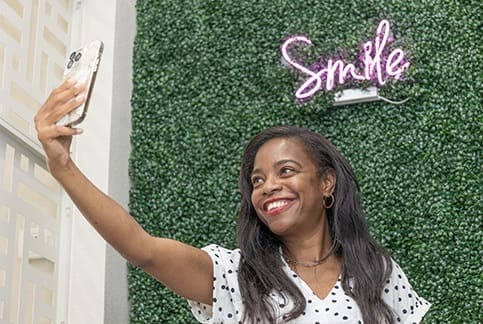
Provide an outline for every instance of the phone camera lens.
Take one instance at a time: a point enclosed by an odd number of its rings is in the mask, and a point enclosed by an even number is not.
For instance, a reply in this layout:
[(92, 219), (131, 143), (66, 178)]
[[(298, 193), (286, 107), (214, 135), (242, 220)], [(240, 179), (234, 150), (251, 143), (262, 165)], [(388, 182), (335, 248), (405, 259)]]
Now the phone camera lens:
[(72, 62), (74, 60), (76, 56), (76, 52), (72, 52), (69, 57), (69, 58)]
[(76, 53), (78, 54), (75, 56), (75, 61), (79, 61), (82, 56), (82, 53), (78, 52), (80, 53)]
[(67, 67), (69, 70), (72, 66), (74, 62), (73, 60), (69, 60), (68, 65), (67, 63)]

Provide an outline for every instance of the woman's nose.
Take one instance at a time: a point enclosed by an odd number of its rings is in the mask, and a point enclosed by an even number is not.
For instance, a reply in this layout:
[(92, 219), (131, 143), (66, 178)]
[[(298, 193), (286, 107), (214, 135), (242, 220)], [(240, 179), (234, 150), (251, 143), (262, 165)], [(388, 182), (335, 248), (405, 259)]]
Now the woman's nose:
[(268, 177), (265, 181), (263, 188), (263, 193), (267, 195), (280, 191), (282, 188), (282, 186), (279, 180), (275, 177)]

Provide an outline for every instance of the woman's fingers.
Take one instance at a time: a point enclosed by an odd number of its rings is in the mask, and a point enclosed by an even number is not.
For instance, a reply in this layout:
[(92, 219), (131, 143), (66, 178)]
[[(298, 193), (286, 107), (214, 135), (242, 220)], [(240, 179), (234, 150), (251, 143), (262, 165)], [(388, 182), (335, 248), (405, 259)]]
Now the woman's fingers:
[(65, 101), (57, 106), (56, 108), (51, 111), (50, 117), (55, 123), (65, 115), (73, 110), (79, 106), (85, 101), (86, 97), (85, 92), (80, 92), (82, 93), (78, 93), (75, 97), (68, 97), (67, 101)]
[(74, 96), (77, 89), (75, 80), (69, 79), (53, 90), (52, 91), (41, 108), (41, 110), (49, 110), (53, 106), (55, 106), (65, 101), (70, 97)]
[(80, 105), (85, 101), (85, 85), (77, 83), (76, 81), (71, 79), (64, 82), (59, 86), (53, 90), (45, 102), (36, 114), (34, 119), (38, 137), (39, 140), (43, 143), (52, 139), (63, 136), (70, 136), (78, 134), (82, 132), (77, 129), (69, 127), (55, 125), (55, 123), (65, 115)]
[(61, 126), (53, 124), (54, 125), (51, 125), (47, 126), (40, 130), (38, 132), (39, 141), (43, 143), (51, 139), (53, 139), (64, 136), (65, 137), (82, 134), (81, 133), (84, 131), (80, 128), (73, 128), (65, 126)]
[(71, 83), (69, 80), (68, 82), (62, 85), (58, 88), (58, 91), (54, 91), (48, 101), (52, 101), (53, 104), (58, 104), (63, 103), (70, 100), (81, 93), (84, 89), (86, 85), (79, 83)]
[(35, 117), (36, 126), (39, 127), (39, 125), (46, 124), (48, 125), (57, 122), (60, 118), (80, 105), (85, 101), (85, 84), (79, 84), (72, 80), (68, 80), (52, 91), (50, 95), (37, 113)]
[(52, 89), (51, 95), (55, 95), (59, 93), (68, 89), (72, 88), (77, 82), (75, 79), (71, 78), (67, 80), (66, 80), (53, 90)]
[(53, 90), (43, 105), (39, 109), (34, 118), (37, 136), (43, 147), (46, 153), (50, 170), (67, 165), (70, 160), (69, 150), (73, 135), (77, 135), (83, 132), (81, 129), (58, 125), (55, 124), (59, 120), (66, 114), (82, 104), (85, 100), (85, 85), (79, 84), (72, 80), (68, 80)]

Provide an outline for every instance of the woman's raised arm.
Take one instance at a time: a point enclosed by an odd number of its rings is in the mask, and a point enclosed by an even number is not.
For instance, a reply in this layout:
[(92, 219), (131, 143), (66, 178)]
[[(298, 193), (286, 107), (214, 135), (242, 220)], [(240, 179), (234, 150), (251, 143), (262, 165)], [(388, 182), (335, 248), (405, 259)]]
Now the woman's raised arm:
[(128, 261), (144, 270), (176, 293), (186, 298), (207, 304), (212, 304), (212, 295), (213, 271), (212, 262), (208, 254), (201, 250), (171, 239), (157, 238), (150, 235), (117, 203), (97, 188), (78, 168), (70, 157), (69, 150), (73, 135), (81, 134), (81, 129), (55, 125), (55, 121), (84, 102), (85, 98), (85, 86), (78, 84), (72, 80), (68, 80), (52, 91), (50, 95), (35, 116), (35, 121), (38, 137), (46, 153), (48, 166), (51, 173), (63, 187), (84, 216), (100, 234), (103, 238), (125, 257)]

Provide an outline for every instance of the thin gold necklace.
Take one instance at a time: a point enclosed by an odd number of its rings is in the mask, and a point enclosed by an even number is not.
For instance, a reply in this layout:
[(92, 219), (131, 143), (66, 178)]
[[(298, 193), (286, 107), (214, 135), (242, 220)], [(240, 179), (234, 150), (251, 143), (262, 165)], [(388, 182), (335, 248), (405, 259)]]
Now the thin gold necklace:
[(324, 256), (318, 260), (314, 261), (306, 262), (297, 261), (286, 258), (285, 259), (288, 264), (295, 266), (300, 266), (309, 268), (311, 267), (315, 267), (321, 264), (327, 260), (332, 254), (334, 249), (334, 245), (332, 245), (328, 253)]

